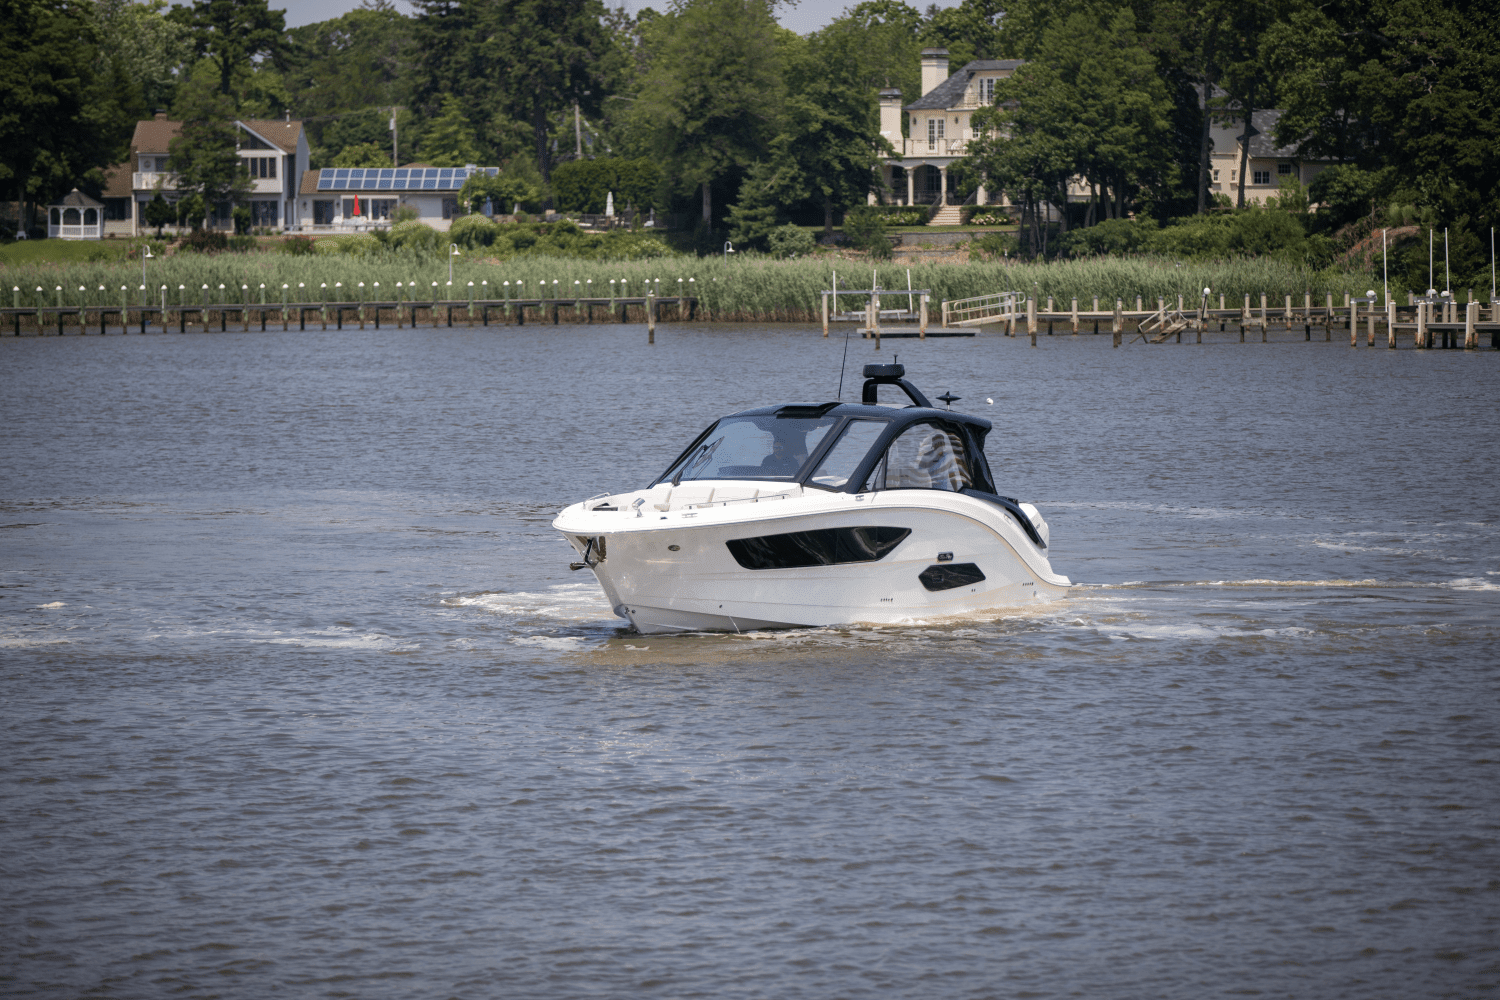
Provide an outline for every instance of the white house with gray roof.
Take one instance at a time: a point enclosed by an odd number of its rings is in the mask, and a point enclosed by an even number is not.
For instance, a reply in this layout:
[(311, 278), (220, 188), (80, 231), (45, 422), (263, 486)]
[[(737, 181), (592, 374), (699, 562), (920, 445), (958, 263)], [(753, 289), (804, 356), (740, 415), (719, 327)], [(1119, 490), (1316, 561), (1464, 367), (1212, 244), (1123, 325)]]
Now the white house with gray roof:
[[(1246, 204), (1263, 204), (1270, 197), (1278, 194), (1281, 181), (1293, 177), (1305, 186), (1333, 161), (1305, 159), (1296, 143), (1286, 146), (1277, 146), (1272, 133), (1282, 113), (1279, 109), (1252, 112), (1245, 186)], [(1212, 195), (1226, 195), (1232, 204), (1238, 200), (1241, 142), (1244, 132), (1242, 116), (1216, 116), (1210, 128), (1211, 143), (1209, 190)]]

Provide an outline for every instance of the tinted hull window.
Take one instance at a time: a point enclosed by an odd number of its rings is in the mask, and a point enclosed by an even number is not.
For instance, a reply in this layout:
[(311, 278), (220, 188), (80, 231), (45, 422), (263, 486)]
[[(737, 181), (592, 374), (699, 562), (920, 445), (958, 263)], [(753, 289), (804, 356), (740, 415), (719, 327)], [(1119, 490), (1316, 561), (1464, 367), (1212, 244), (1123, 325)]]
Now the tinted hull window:
[(984, 581), (985, 576), (975, 563), (941, 564), (930, 566), (919, 575), (919, 580), (928, 591), (940, 591), (972, 585)]
[(879, 526), (825, 529), (762, 536), (727, 541), (726, 545), (740, 566), (747, 569), (779, 569), (877, 561), (890, 552), (910, 533), (910, 529)]

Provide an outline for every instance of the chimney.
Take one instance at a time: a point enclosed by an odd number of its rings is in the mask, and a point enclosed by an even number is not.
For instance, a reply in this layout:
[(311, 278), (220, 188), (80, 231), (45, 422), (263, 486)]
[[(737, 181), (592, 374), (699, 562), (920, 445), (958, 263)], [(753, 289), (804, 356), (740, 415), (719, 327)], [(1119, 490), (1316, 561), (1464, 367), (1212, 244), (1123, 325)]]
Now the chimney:
[(901, 102), (902, 92), (896, 88), (889, 88), (879, 91), (880, 127), (882, 137), (889, 141), (899, 154), (902, 150), (902, 132), (901, 128), (902, 114)]
[(167, 120), (168, 116), (166, 110), (157, 109), (154, 113), (154, 120), (162, 121)]
[(941, 48), (926, 48), (921, 51), (921, 81), (922, 95), (925, 96), (949, 78), (948, 60), (948, 50)]

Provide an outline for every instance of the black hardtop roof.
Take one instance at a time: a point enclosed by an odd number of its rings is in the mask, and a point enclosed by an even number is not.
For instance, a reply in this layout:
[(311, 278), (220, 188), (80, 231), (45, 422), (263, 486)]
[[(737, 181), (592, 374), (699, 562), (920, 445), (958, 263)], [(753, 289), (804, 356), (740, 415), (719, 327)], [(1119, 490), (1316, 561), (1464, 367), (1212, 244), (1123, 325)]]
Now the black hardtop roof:
[(783, 410), (789, 411), (786, 416), (813, 418), (820, 414), (829, 416), (877, 418), (905, 424), (934, 419), (941, 419), (977, 426), (987, 430), (993, 429), (991, 421), (964, 412), (912, 405), (897, 408), (892, 406), (833, 402), (821, 403), (795, 403), (751, 408), (727, 415), (731, 417), (776, 415)]

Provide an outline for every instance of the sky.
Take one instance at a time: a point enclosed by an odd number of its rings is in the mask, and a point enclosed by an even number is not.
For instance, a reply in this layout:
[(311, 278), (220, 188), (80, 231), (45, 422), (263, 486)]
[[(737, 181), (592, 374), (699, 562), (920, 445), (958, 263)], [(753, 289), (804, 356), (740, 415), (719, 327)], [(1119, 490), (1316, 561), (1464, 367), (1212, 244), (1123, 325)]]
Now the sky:
[[(806, 34), (823, 27), (858, 0), (802, 0), (794, 2), (777, 3), (777, 19), (783, 26), (800, 34)], [(272, 0), (271, 7), (276, 8), (285, 6), (287, 27), (293, 27), (337, 17), (360, 5), (360, 0), (284, 0), (281, 5)], [(624, 6), (633, 13), (647, 6), (663, 11), (668, 5), (667, 0), (604, 0), (607, 7)], [(413, 13), (411, 5), (403, 0), (393, 0), (395, 6), (405, 14)], [(959, 0), (936, 0), (940, 7), (953, 7), (958, 5)], [(922, 0), (912, 5), (924, 11), (932, 0)]]

